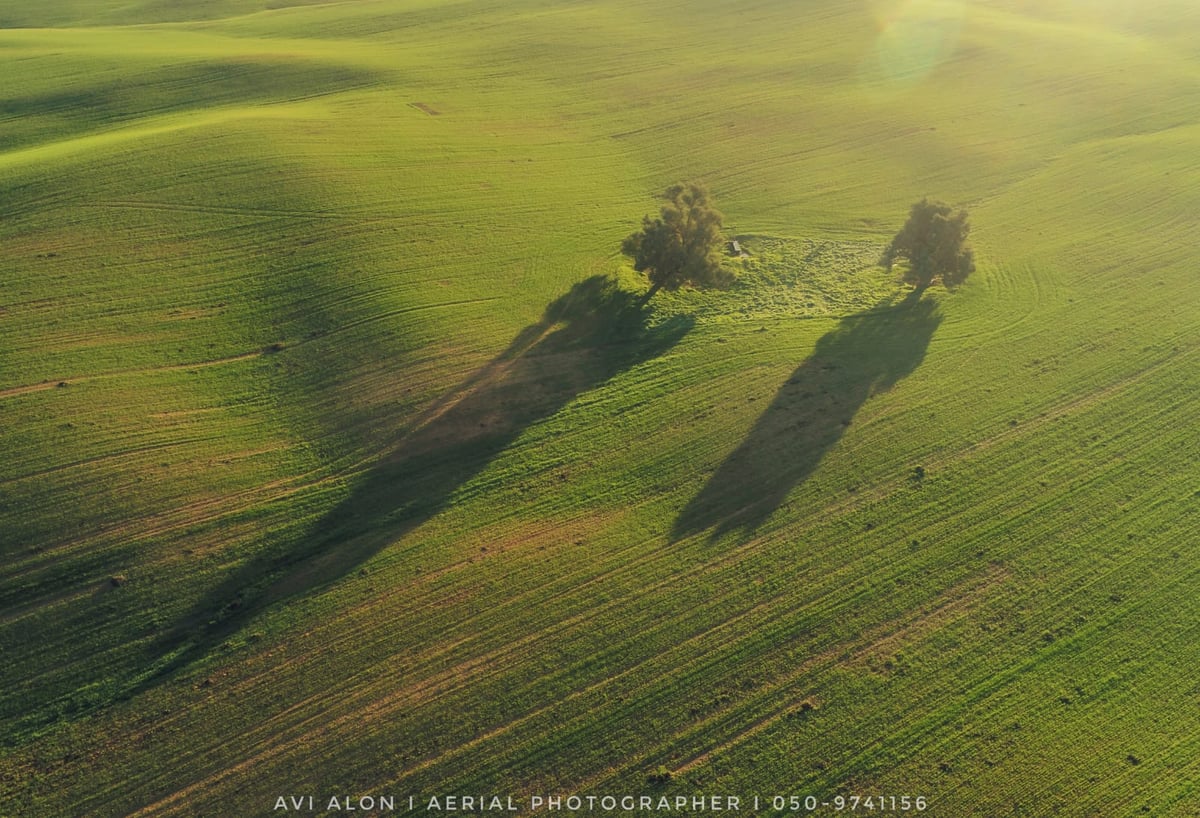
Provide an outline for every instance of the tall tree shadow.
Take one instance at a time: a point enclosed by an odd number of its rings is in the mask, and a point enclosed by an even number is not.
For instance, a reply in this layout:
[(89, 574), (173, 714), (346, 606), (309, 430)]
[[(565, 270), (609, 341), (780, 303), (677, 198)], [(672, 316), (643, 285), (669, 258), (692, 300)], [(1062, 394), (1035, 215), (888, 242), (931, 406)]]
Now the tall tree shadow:
[(838, 442), (862, 405), (874, 394), (886, 390), (917, 368), (941, 319), (934, 301), (922, 299), (918, 289), (897, 304), (885, 302), (869, 312), (846, 317), (818, 342), (812, 354), (792, 373), (745, 439), (721, 465), (678, 516), (671, 531), (674, 540), (713, 528), (712, 539), (737, 528), (752, 533), (772, 514), (794, 487), (812, 475), (826, 453)]
[(147, 686), (196, 660), (241, 629), (250, 618), (273, 603), (312, 591), (342, 578), (385, 547), (398, 542), (449, 504), (455, 492), (514, 442), (527, 427), (556, 413), (574, 398), (635, 365), (665, 353), (687, 334), (695, 320), (678, 316), (651, 328), (639, 299), (604, 276), (592, 276), (547, 306), (540, 320), (521, 331), (503, 353), (419, 415), (391, 453), (359, 480), (348, 497), (318, 522), (300, 542), (249, 561), (210, 592), (152, 648), (152, 673), (140, 687)]

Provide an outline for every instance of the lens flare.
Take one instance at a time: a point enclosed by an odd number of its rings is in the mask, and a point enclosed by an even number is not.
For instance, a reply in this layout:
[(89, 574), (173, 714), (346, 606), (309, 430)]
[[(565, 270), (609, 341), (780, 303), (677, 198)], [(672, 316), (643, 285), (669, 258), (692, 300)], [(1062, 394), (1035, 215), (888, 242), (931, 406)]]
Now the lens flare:
[(896, 85), (913, 85), (919, 83), (954, 52), (965, 13), (962, 2), (938, 2), (934, 0), (903, 0), (878, 10), (879, 31), (874, 46), (863, 67), (864, 79), (869, 82)]

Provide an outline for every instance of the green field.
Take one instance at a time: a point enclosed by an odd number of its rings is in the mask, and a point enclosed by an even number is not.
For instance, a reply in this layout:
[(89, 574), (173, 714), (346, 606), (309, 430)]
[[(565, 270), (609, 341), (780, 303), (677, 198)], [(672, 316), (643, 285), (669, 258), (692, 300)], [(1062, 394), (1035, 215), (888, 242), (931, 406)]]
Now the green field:
[[(330, 797), (561, 794), (733, 795), (764, 798), (757, 814), (837, 815), (774, 808), (771, 795), (927, 797), (931, 816), (1200, 816), (1200, 7), (1191, 0), (667, 0), (49, 0), (0, 3), (0, 816), (270, 816), (279, 796), (312, 796), (321, 815)], [(641, 309), (645, 283), (618, 250), (664, 187), (701, 178), (750, 252), (732, 290), (663, 292)], [(970, 209), (978, 269), (963, 288), (911, 294), (874, 261), (923, 195)]]

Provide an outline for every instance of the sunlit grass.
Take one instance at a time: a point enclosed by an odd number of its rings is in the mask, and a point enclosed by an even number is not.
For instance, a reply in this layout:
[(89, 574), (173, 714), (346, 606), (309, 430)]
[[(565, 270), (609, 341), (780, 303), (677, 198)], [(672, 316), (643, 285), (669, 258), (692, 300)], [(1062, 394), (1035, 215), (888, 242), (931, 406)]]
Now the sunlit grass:
[[(957, 2), (765, 4), (351, 2), (268, 9), (261, 3), (1, 3), (0, 46), (0, 444), (0, 725), (0, 814), (269, 814), (277, 793), (641, 791), (660, 766), (674, 772), (667, 793), (925, 793), (938, 814), (1189, 815), (1196, 768), (1197, 563), (1195, 245), (1200, 107), (1196, 11), (1188, 4)], [(646, 285), (616, 250), (667, 184), (704, 178), (749, 252), (730, 291), (659, 293), (640, 317), (627, 308)], [(969, 208), (980, 269), (958, 293), (930, 290), (918, 305), (874, 262), (914, 201), (928, 194)]]

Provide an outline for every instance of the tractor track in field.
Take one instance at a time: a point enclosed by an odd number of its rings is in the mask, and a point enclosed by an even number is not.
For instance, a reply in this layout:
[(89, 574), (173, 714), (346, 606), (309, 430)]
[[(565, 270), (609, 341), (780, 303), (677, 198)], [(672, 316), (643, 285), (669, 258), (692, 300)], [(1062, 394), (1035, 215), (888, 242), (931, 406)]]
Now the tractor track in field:
[(57, 388), (68, 388), (72, 385), (106, 379), (160, 372), (185, 371), (225, 365), (258, 358), (267, 353), (260, 349), (215, 359), (210, 359), (193, 362), (116, 370), (94, 374), (69, 376), (57, 380), (49, 379), (37, 384), (24, 385), (0, 390), (0, 399), (3, 399), (33, 392)]
[[(616, 674), (582, 688), (574, 690), (561, 700), (541, 706), (495, 728), (464, 744), (453, 748), (435, 757), (426, 759), (404, 771), (405, 776), (414, 774), (457, 756), (523, 725), (569, 701), (573, 701), (617, 683), (634, 674), (651, 679), (659, 663), (678, 664), (675, 659), (662, 656), (653, 656), (628, 667)], [(782, 594), (757, 603), (714, 625), (691, 635), (676, 646), (672, 652), (692, 647), (696, 648), (695, 656), (713, 656), (731, 648), (740, 640), (747, 640), (746, 631), (738, 633), (738, 626), (770, 611), (770, 618), (777, 618), (781, 615), (777, 610), (778, 602), (786, 595)], [(824, 650), (801, 670), (797, 671), (797, 676), (807, 673), (819, 658), (839, 657), (847, 651), (846, 643), (840, 643)], [(696, 727), (702, 729), (719, 716), (728, 716), (727, 711), (722, 711)], [(860, 652), (869, 648), (871, 644), (858, 639), (854, 644)], [(934, 605), (931, 615), (949, 607), (945, 605)], [(645, 690), (645, 679), (633, 690)], [(759, 691), (756, 695), (768, 696), (774, 691)], [(906, 623), (908, 630), (916, 630), (914, 623)], [(885, 626), (880, 626), (871, 633), (884, 632)], [(723, 635), (714, 643), (714, 635)], [(895, 634), (906, 633), (903, 628)], [(738, 738), (749, 737), (742, 733)], [(766, 727), (766, 719), (761, 726)]]
[[(234, 772), (244, 769), (247, 765), (252, 763), (256, 760), (261, 761), (265, 761), (275, 757), (286, 749), (282, 747), (275, 747), (252, 759), (247, 759), (245, 763), (240, 764), (233, 770), (223, 771), (223, 774), (218, 774), (203, 781), (197, 783), (195, 787), (189, 787), (184, 794), (194, 792), (196, 788), (201, 786), (206, 783), (215, 783), (226, 778)], [(925, 617), (936, 615), (937, 613), (955, 609), (957, 607), (953, 599), (949, 600), (944, 606), (941, 602), (946, 600), (946, 594), (944, 594), (931, 606), (929, 605), (923, 606), (922, 611)], [(766, 729), (767, 723), (759, 721), (753, 724), (750, 729), (739, 734), (739, 739), (744, 740)], [(471, 747), (497, 735), (505, 730), (498, 730), (481, 737), (476, 741), (470, 743)], [(919, 626), (915, 625), (909, 625), (904, 633), (919, 631)], [(535, 717), (537, 713), (532, 713), (518, 721), (522, 724), (529, 719)], [(172, 797), (163, 802), (158, 802), (157, 806), (163, 806), (176, 800)], [(478, 667), (478, 656), (475, 661), (468, 663), (473, 667)], [(862, 643), (868, 647), (873, 643), (868, 640)], [(457, 669), (461, 670), (466, 669), (466, 665), (459, 665)], [(953, 587), (961, 588), (964, 584), (960, 582)], [(419, 769), (423, 769), (429, 765), (422, 763)], [(450, 692), (444, 689), (437, 692), (441, 693)], [(354, 715), (350, 714), (346, 718), (353, 719)], [(577, 695), (581, 695), (587, 691), (579, 691)], [(304, 723), (307, 724), (312, 719), (306, 719)], [(839, 650), (833, 652), (841, 653), (845, 652)], [(858, 655), (863, 655), (861, 650)], [(294, 708), (289, 708), (289, 713)], [(577, 696), (573, 696), (570, 698), (577, 698)], [(730, 623), (726, 622), (725, 627)], [(782, 715), (786, 715), (785, 711)], [(519, 726), (515, 724), (512, 726)]]
[[(537, 639), (535, 634), (462, 661), (394, 694), (388, 701), (371, 701), (371, 697), (379, 692), (379, 684), (370, 684), (346, 696), (345, 706), (350, 707), (335, 722), (320, 725), (317, 730), (309, 729), (321, 715), (310, 715), (294, 726), (300, 733), (290, 740), (282, 743), (265, 739), (260, 751), (241, 761), (234, 767), (221, 770), (147, 809), (177, 804), (179, 798), (227, 780), (231, 776), (258, 763), (268, 763), (312, 737), (335, 736), (348, 725), (359, 724), (363, 718), (378, 717), (395, 712), (399, 708), (429, 700), (429, 696), (439, 697), (450, 694), (468, 684), (474, 684), (493, 675), (497, 671), (487, 672), (489, 666), (504, 665), (520, 653), (512, 653)], [(545, 707), (527, 713), (509, 723), (500, 725), (462, 746), (423, 760), (404, 772), (404, 776), (427, 769), (461, 752), (467, 752), (486, 742), (527, 724), (545, 712)], [(717, 748), (695, 756), (688, 764), (694, 766), (721, 749), (727, 749), (762, 732), (792, 711), (785, 709), (768, 713), (754, 720), (731, 740)], [(922, 628), (915, 619), (907, 626), (880, 633), (875, 641), (862, 640), (859, 649), (851, 652), (851, 657), (864, 657), (872, 644), (889, 638), (889, 634), (920, 633)], [(921, 607), (930, 617), (941, 611), (957, 611), (953, 599), (943, 604), (935, 600), (934, 604)], [(759, 605), (717, 625), (712, 631), (730, 627), (731, 622), (740, 621), (764, 606)], [(607, 679), (585, 689), (575, 691), (567, 698), (573, 701), (612, 681)], [(613, 680), (626, 678), (646, 663), (641, 663), (615, 676)], [(317, 700), (315, 698), (299, 703), (280, 714), (297, 712), (296, 708)], [(972, 602), (959, 615), (968, 615), (973, 608)], [(833, 651), (840, 655), (845, 652), (840, 644)], [(713, 718), (728, 718), (728, 714), (718, 714)], [(248, 679), (243, 682), (253, 687), (253, 681)], [(1085, 397), (1071, 403), (1079, 405)], [(971, 453), (965, 450), (960, 456), (967, 456)], [(354, 637), (362, 637), (361, 632), (355, 632)], [(455, 566), (449, 566), (444, 570), (451, 571)], [(755, 541), (744, 547), (754, 547)], [(460, 640), (456, 647), (466, 644)], [(692, 639), (704, 638), (699, 634)], [(1114, 385), (1113, 391), (1122, 385)]]
[(174, 212), (254, 218), (274, 218), (352, 221), (366, 223), (398, 221), (407, 221), (403, 214), (392, 215), (376, 213), (346, 212), (319, 210), (294, 210), (270, 208), (259, 208), (143, 200), (107, 200), (89, 205), (101, 209), (109, 208)]
[[(67, 376), (57, 379), (47, 379), (35, 384), (28, 384), (0, 389), (0, 400), (27, 394), (107, 379), (163, 372), (174, 372), (195, 370), (236, 363), (274, 354), (275, 350), (257, 349), (220, 358), (181, 363), (122, 369), (99, 373)], [(278, 351), (298, 348), (317, 340), (333, 337), (343, 332), (369, 324), (412, 313), (495, 302), (502, 299), (501, 295), (481, 297), (407, 306), (381, 312), (343, 323), (320, 334), (288, 344)]]
[[(1003, 566), (989, 565), (978, 573), (956, 583), (900, 620), (890, 620), (870, 629), (860, 637), (831, 646), (802, 663), (795, 671), (755, 692), (754, 697), (757, 701), (744, 703), (741, 709), (766, 709), (767, 713), (719, 744), (691, 758), (676, 768), (675, 772), (683, 774), (755, 736), (797, 712), (795, 705), (773, 706), (796, 686), (799, 681), (810, 674), (835, 667), (857, 667), (863, 665), (867, 657), (899, 645), (918, 641), (937, 628), (967, 616), (987, 602), (988, 595), (1011, 577)], [(715, 714), (708, 719), (692, 726), (683, 735), (672, 737), (666, 744), (701, 735), (726, 721), (745, 723), (745, 719), (731, 719), (735, 711)]]
[[(220, 520), (285, 498), (343, 478), (338, 474), (330, 474), (324, 469), (315, 469), (298, 476), (283, 478), (237, 492), (194, 501), (139, 519), (137, 523), (127, 522), (106, 527), (88, 536), (101, 551), (120, 543), (139, 542), (176, 531), (212, 524)], [(22, 577), (46, 568), (66, 551), (78, 545), (80, 541), (72, 540), (54, 548), (38, 552), (36, 563), (9, 575), (9, 579)], [(142, 563), (148, 568), (159, 563), (155, 561)]]
[[(506, 642), (481, 654), (465, 657), (455, 664), (425, 677), (382, 699), (377, 698), (377, 685), (371, 684), (350, 690), (344, 694), (340, 705), (332, 705), (327, 694), (315, 696), (290, 708), (286, 712), (291, 712), (309, 702), (320, 704), (318, 715), (305, 718), (302, 724), (327, 716), (334, 706), (344, 714), (323, 726), (320, 732), (333, 731), (343, 724), (356, 723), (365, 718), (381, 718), (399, 709), (451, 693), (490, 674), (479, 676), (479, 671), (491, 668), (491, 674), (500, 672), (519, 649), (536, 643), (544, 635), (535, 631), (515, 641)], [(264, 761), (310, 738), (312, 732), (302, 732), (284, 746), (273, 746), (255, 758), (245, 759), (242, 764)], [(427, 668), (451, 650), (471, 640), (461, 640), (449, 646), (443, 645), (425, 654)], [(584, 624), (596, 613), (591, 611), (574, 615), (567, 623)], [(274, 719), (263, 730), (276, 737), (279, 728)], [(239, 681), (239, 688), (253, 687), (259, 676)], [(325, 652), (332, 648), (330, 643), (324, 643), (314, 652)], [(345, 635), (343, 639), (356, 640), (362, 634), (356, 632)], [(286, 664), (303, 661), (306, 655), (290, 658)], [(598, 582), (610, 571), (590, 578), (589, 582)], [(263, 672), (262, 677), (278, 672), (277, 666)], [(605, 604), (606, 609), (621, 603), (616, 599)], [(381, 680), (385, 686), (394, 682), (389, 676)], [(653, 555), (642, 560), (653, 559)]]
[[(394, 699), (391, 708), (386, 703), (377, 701), (367, 706), (374, 715), (393, 712), (394, 708), (419, 701), (425, 697), (420, 691), (434, 692), (437, 696), (446, 695), (469, 681), (462, 676), (467, 673), (472, 684), (482, 678), (473, 672), (497, 662), (506, 662), (517, 656), (513, 651), (518, 651), (527, 644), (532, 644), (537, 637), (535, 633), (517, 641), (508, 643), (476, 657), (466, 658), (450, 670), (437, 673), (417, 684), (416, 690), (408, 686), (408, 695), (400, 694), (402, 698), (398, 703)], [(488, 737), (495, 737), (535, 717), (538, 713), (528, 713), (509, 727), (501, 726), (488, 733)], [(744, 552), (759, 545), (761, 541), (755, 540), (738, 549), (738, 552)], [(365, 690), (351, 698), (367, 700), (371, 694), (369, 690)], [(437, 760), (427, 760), (420, 763), (420, 769), (425, 769)], [(737, 558), (738, 554), (730, 554), (721, 564)], [(624, 566), (625, 570), (638, 570), (638, 565)], [(571, 627), (571, 620), (558, 623), (564, 627)], [(705, 570), (713, 570), (715, 566), (709, 563)], [(460, 647), (466, 643), (460, 640), (455, 645)], [(712, 630), (718, 630), (726, 625), (720, 624)], [(448, 566), (445, 571), (452, 571), (455, 566)], [(673, 584), (678, 578), (671, 578), (668, 583)], [(843, 502), (859, 502), (857, 498)], [(583, 695), (588, 691), (576, 691), (579, 695)], [(429, 657), (442, 654), (441, 650)], [(582, 622), (577, 616), (575, 624)], [(862, 644), (868, 646), (872, 643), (868, 641)], [(754, 609), (742, 615), (750, 615)], [(969, 453), (964, 451), (963, 457)], [(636, 670), (636, 666), (628, 671)], [(594, 615), (594, 610), (588, 616)], [(1075, 405), (1081, 404), (1076, 400)]]
[[(321, 729), (322, 734), (345, 723), (360, 723), (364, 719), (384, 718), (400, 709), (428, 701), (430, 697), (440, 697), (494, 675), (521, 655), (517, 651), (536, 643), (543, 635), (538, 631), (474, 656), (466, 657), (455, 665), (441, 670), (382, 699), (376, 698), (378, 684), (369, 684), (343, 696), (346, 713)], [(558, 627), (584, 626), (597, 614), (594, 608), (558, 623)], [(592, 687), (600, 688), (643, 668), (660, 657), (653, 657), (638, 663), (618, 676), (603, 680)], [(687, 643), (697, 642), (729, 627), (730, 621), (724, 620), (711, 628), (690, 638)], [(496, 728), (488, 736), (495, 737), (537, 716), (539, 712), (532, 712), (512, 723)], [(638, 566), (624, 565), (592, 578), (589, 582), (598, 582), (605, 576), (622, 571), (637, 570)], [(257, 759), (262, 762), (274, 757), (288, 748), (276, 745)], [(720, 562), (730, 562), (759, 544), (753, 541)], [(770, 606), (779, 599), (774, 598), (743, 613), (738, 619)], [(678, 577), (668, 577), (654, 587), (664, 589), (678, 582)], [(312, 734), (306, 731), (295, 737), (289, 744), (295, 745), (306, 741)], [(606, 602), (602, 609), (607, 610), (624, 603), (618, 599)], [(427, 662), (445, 654), (443, 650), (437, 650), (427, 656)], [(330, 704), (327, 697), (321, 697), (322, 707), (327, 715)], [(437, 758), (420, 763), (420, 770), (438, 762)], [(707, 564), (695, 570), (708, 571), (715, 570), (714, 564)], [(575, 692), (571, 699), (590, 693), (590, 689)], [(639, 561), (646, 562), (656, 558), (654, 554)], [(319, 650), (326, 651), (330, 646), (324, 643)], [(361, 637), (359, 632), (346, 638)], [(383, 684), (390, 684), (390, 679), (384, 678)], [(365, 706), (356, 706), (355, 701), (361, 702)], [(465, 643), (461, 640), (454, 645), (460, 646)]]
[[(869, 629), (864, 636), (832, 645), (804, 663), (805, 670), (798, 671), (779, 683), (772, 683), (767, 690), (756, 690), (753, 697), (770, 703), (764, 709), (770, 711), (761, 717), (736, 719), (730, 723), (748, 725), (732, 732), (732, 737), (692, 756), (681, 765), (671, 765), (676, 775), (688, 772), (714, 757), (739, 745), (799, 712), (796, 706), (779, 707), (773, 703), (804, 674), (814, 671), (825, 671), (838, 667), (874, 673), (869, 664), (870, 657), (919, 641), (934, 630), (972, 615), (985, 604), (992, 591), (1012, 577), (1003, 563), (993, 562), (975, 574), (959, 581), (930, 601), (922, 604), (913, 614)], [(702, 736), (706, 727), (713, 727), (736, 711), (744, 711), (754, 705), (742, 703), (718, 713), (701, 724), (693, 725), (667, 739), (624, 768), (627, 773), (654, 767), (654, 758), (665, 755), (681, 736)], [(591, 789), (620, 772), (615, 768), (610, 768), (578, 785), (581, 790)], [(1126, 568), (1139, 564), (1139, 560), (1133, 559), (1107, 569), (1106, 573), (1117, 574)], [(1072, 589), (1072, 597), (1084, 594), (1091, 583)], [(1177, 579), (1177, 585), (1187, 586), (1188, 578)], [(720, 735), (731, 735), (730, 730), (720, 730)]]
[[(724, 655), (735, 648), (739, 642), (754, 641), (755, 637), (737, 629), (737, 625), (770, 611), (769, 620), (785, 615), (776, 610), (785, 593), (757, 604), (688, 637), (667, 655), (652, 656), (588, 686), (573, 691), (562, 699), (534, 709), (469, 741), (405, 769), (401, 775), (386, 783), (395, 784), (404, 778), (450, 760), (552, 711), (563, 703), (579, 699), (635, 675), (642, 677), (634, 686), (623, 691), (627, 698), (653, 685), (658, 673), (679, 665), (677, 650), (693, 647), (692, 659)], [(982, 597), (985, 591), (1005, 578), (1005, 571), (992, 565), (984, 570), (984, 579), (976, 582), (971, 578), (960, 581), (901, 623), (889, 621), (869, 630), (865, 635), (827, 647), (801, 665), (753, 692), (753, 702), (773, 701), (815, 670), (845, 662), (844, 655), (856, 656), (887, 639), (916, 633), (935, 616), (947, 615), (954, 609), (963, 607), (963, 597)], [(702, 733), (750, 705), (744, 700), (738, 704), (718, 710), (701, 721), (691, 723), (684, 732), (688, 735)], [(776, 709), (728, 742), (730, 746), (755, 734), (793, 712), (794, 708)], [(586, 711), (556, 726), (561, 730), (587, 719)], [(702, 763), (713, 752), (708, 752), (689, 763), (680, 772)], [(597, 781), (589, 779), (580, 786), (585, 790)], [(692, 675), (706, 670), (706, 666), (692, 670)], [(967, 593), (958, 593), (964, 587), (969, 588)], [(809, 599), (803, 607), (815, 602)], [(686, 613), (678, 619), (687, 620)]]
[(58, 382), (48, 380), (37, 384), (33, 384), (9, 388), (0, 390), (0, 399), (17, 396), (28, 393), (52, 389), (62, 386), (59, 388), (67, 386), (70, 382)]
[[(535, 633), (472, 657), (468, 656), (451, 667), (435, 673), (382, 700), (371, 700), (380, 690), (380, 681), (369, 681), (366, 686), (346, 695), (344, 715), (315, 731), (306, 729), (318, 716), (308, 716), (294, 727), (302, 730), (300, 735), (280, 746), (272, 742), (261, 751), (237, 764), (236, 771), (257, 763), (267, 763), (311, 736), (332, 735), (361, 719), (393, 713), (402, 708), (451, 694), (469, 684), (475, 684), (492, 677), (499, 671), (488, 671), (489, 666), (505, 666), (510, 661), (521, 656), (524, 648), (536, 643), (538, 637)], [(430, 768), (460, 752), (466, 752), (486, 742), (527, 724), (546, 712), (545, 707), (524, 714), (511, 722), (498, 726), (465, 745), (421, 761), (417, 766), (405, 771), (404, 776)], [(1119, 392), (1172, 361), (1164, 360), (1108, 386), (1101, 394), (1090, 393), (1055, 407), (1059, 414), (1065, 414)], [(737, 735), (730, 745), (746, 740), (767, 729), (790, 711), (786, 710), (766, 714), (761, 719), (753, 720), (748, 728)], [(772, 607), (773, 600), (753, 607), (709, 630), (716, 631), (729, 627), (731, 622), (741, 621), (758, 610)], [(223, 770), (203, 781), (198, 782), (186, 792), (194, 792), (196, 787), (203, 789), (206, 784), (216, 784), (228, 778), (236, 770)], [(470, 644), (468, 640), (461, 640), (430, 655), (426, 667), (437, 657)], [(607, 679), (572, 693), (567, 699), (573, 701), (611, 682)], [(1004, 430), (989, 440), (991, 446), (1005, 437), (1021, 433), (1022, 427)], [(988, 447), (977, 444), (946, 459), (961, 459)], [(651, 660), (647, 660), (615, 675), (614, 680), (627, 678)], [(471, 560), (466, 560), (440, 569), (442, 573), (450, 573)], [(637, 564), (612, 569), (604, 575), (614, 575), (623, 570), (637, 570)], [(756, 538), (737, 551), (742, 552), (761, 545), (761, 538)], [(578, 626), (582, 620), (577, 617), (558, 623), (564, 627)], [(841, 500), (839, 504), (862, 502), (862, 493), (854, 497)], [(311, 702), (307, 700), (287, 709), (286, 713), (291, 713)], [(242, 680), (249, 688), (254, 686), (254, 678)], [(704, 634), (696, 634), (689, 642), (704, 638)], [(356, 631), (349, 638), (361, 638), (362, 632)], [(1021, 425), (1027, 430), (1035, 420)], [(1044, 412), (1040, 422), (1049, 422)], [(704, 761), (699, 757), (692, 762), (698, 764)], [(885, 494), (889, 489), (877, 487)], [(288, 662), (304, 660), (302, 656)], [(330, 647), (322, 644), (321, 652)], [(653, 555), (640, 562), (653, 559)], [(726, 564), (724, 560), (715, 565)]]
[[(948, 315), (948, 319), (936, 335), (939, 341), (959, 341), (968, 340), (975, 342), (1004, 337), (1010, 340), (1026, 337), (1030, 334), (1014, 335), (1014, 331), (1024, 326), (1043, 309), (1050, 300), (1048, 285), (1028, 264), (1022, 265), (1020, 273), (1014, 271), (1008, 264), (998, 264), (993, 269), (993, 274), (984, 278), (993, 301), (1002, 306), (997, 321), (981, 321), (975, 317), (968, 319), (956, 319), (953, 313)], [(978, 329), (969, 329), (981, 324)]]
[(72, 469), (99, 464), (108, 461), (121, 459), (151, 452), (160, 451), (176, 447), (206, 442), (220, 438), (215, 435), (178, 438), (173, 440), (150, 443), (135, 447), (93, 456), (31, 472), (28, 472), (16, 477), (0, 479), (0, 486), (44, 477)]
[[(1103, 389), (1085, 394), (1048, 408), (1036, 418), (1023, 422), (1017, 427), (1005, 428), (989, 438), (975, 442), (958, 454), (939, 459), (935, 458), (928, 460), (935, 467), (943, 466), (954, 460), (959, 460), (976, 452), (984, 451), (1008, 438), (1026, 433), (1032, 428), (1049, 423), (1064, 415), (1078, 411), (1102, 399), (1113, 395), (1136, 384), (1174, 361), (1168, 358), (1109, 385)], [(838, 513), (872, 498), (877, 499), (895, 490), (900, 481), (894, 480), (876, 486), (874, 490), (861, 490), (854, 495), (841, 498), (823, 507), (825, 513)], [(469, 559), (439, 569), (439, 573), (448, 572), (469, 563)]]

